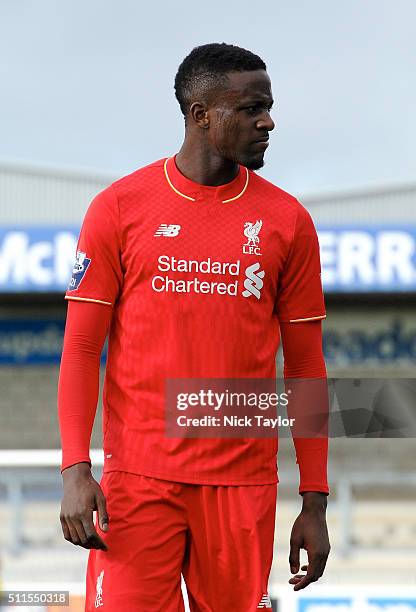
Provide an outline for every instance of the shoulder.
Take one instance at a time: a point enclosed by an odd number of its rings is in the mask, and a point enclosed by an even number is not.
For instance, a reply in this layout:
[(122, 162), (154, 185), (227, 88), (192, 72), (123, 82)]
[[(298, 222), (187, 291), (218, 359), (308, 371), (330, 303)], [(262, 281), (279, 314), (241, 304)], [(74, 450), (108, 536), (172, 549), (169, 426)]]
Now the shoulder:
[(163, 179), (164, 173), (164, 165), (166, 158), (162, 158), (150, 164), (136, 170), (112, 183), (109, 188), (119, 197), (142, 190), (147, 187), (151, 187), (156, 185)]
[(293, 195), (284, 190), (268, 180), (260, 176), (254, 172), (250, 170), (250, 178), (254, 190), (256, 190), (257, 194), (266, 200), (268, 207), (272, 207), (278, 215), (279, 218), (284, 220), (295, 228), (295, 226), (312, 223), (311, 215), (299, 200)]
[(259, 175), (255, 171), (250, 171), (250, 180), (259, 194), (263, 194), (273, 198), (273, 199), (286, 204), (290, 207), (296, 208), (300, 204), (296, 197), (285, 191), (270, 181)]
[(292, 213), (295, 217), (299, 214), (303, 215), (305, 212), (308, 214), (306, 210), (296, 197), (276, 185), (253, 171), (250, 171), (250, 180), (254, 189), (256, 190), (257, 194), (266, 198), (270, 204), (277, 206), (282, 210)]
[(120, 203), (123, 201), (129, 201), (129, 197), (134, 202), (141, 193), (146, 194), (148, 188), (153, 188), (160, 183), (163, 176), (163, 168), (166, 157), (164, 158), (141, 168), (140, 168), (125, 176), (118, 179), (106, 187), (94, 197), (88, 209), (87, 214), (90, 217), (98, 215), (102, 216), (103, 213), (120, 215)]
[(294, 240), (296, 236), (303, 237), (307, 235), (311, 236), (316, 236), (316, 229), (310, 213), (300, 201), (293, 195), (282, 189), (273, 183), (251, 171), (254, 186), (258, 192), (267, 202), (267, 206), (272, 207), (276, 222), (286, 230), (286, 234), (290, 241)]

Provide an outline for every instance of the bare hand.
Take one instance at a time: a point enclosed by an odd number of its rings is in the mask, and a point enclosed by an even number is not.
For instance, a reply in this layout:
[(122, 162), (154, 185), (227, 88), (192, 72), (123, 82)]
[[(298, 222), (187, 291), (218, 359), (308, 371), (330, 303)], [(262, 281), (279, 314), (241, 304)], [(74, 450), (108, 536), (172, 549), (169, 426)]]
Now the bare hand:
[(93, 477), (88, 463), (83, 462), (65, 469), (62, 473), (64, 485), (64, 494), (61, 506), (60, 520), (65, 539), (74, 544), (88, 549), (92, 548), (107, 551), (107, 546), (97, 532), (93, 522), (93, 511), (97, 511), (100, 528), (106, 533), (108, 529), (109, 518), (106, 510), (106, 501), (100, 486)]
[[(305, 588), (312, 582), (317, 581), (323, 574), (330, 550), (330, 546), (326, 518), (326, 495), (316, 492), (309, 492), (304, 494), (304, 500), (303, 507), (293, 526), (290, 541), (290, 552), (289, 561), (291, 573), (296, 575), (290, 579), (289, 583), (295, 585), (293, 590), (297, 591)], [(308, 564), (300, 567), (300, 548), (306, 549), (308, 557)], [(306, 571), (306, 574), (297, 574), (298, 570)]]

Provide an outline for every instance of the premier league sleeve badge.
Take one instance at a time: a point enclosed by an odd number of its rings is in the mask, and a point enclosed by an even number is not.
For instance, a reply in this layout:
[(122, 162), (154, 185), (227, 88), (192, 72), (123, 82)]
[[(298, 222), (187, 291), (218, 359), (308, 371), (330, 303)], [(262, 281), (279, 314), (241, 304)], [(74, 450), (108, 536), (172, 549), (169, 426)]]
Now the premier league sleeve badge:
[(87, 257), (86, 253), (79, 250), (77, 253), (76, 258), (73, 269), (72, 276), (69, 283), (68, 287), (68, 291), (73, 291), (78, 289), (81, 282), (92, 260)]

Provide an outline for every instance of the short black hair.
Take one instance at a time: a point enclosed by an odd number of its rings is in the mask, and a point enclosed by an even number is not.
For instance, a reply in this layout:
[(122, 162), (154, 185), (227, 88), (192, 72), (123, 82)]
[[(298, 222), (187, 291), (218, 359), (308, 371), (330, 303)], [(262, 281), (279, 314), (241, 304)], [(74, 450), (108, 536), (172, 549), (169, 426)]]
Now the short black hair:
[(195, 47), (185, 58), (179, 66), (175, 79), (175, 94), (185, 119), (191, 104), (196, 95), (206, 98), (209, 93), (227, 85), (227, 79), (226, 74), (230, 72), (241, 72), (259, 70), (266, 70), (266, 64), (259, 56), (246, 49), (233, 45), (228, 44), (224, 43), (212, 43)]

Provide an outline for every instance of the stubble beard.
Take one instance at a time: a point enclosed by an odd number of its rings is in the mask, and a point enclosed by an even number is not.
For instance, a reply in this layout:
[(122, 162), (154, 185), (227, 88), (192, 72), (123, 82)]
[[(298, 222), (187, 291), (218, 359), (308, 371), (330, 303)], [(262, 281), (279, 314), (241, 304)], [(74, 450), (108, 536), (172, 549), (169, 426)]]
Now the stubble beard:
[(263, 167), (265, 163), (264, 158), (265, 157), (262, 157), (257, 159), (253, 158), (247, 160), (247, 163), (243, 164), (244, 165), (249, 169), (252, 170), (257, 170)]

